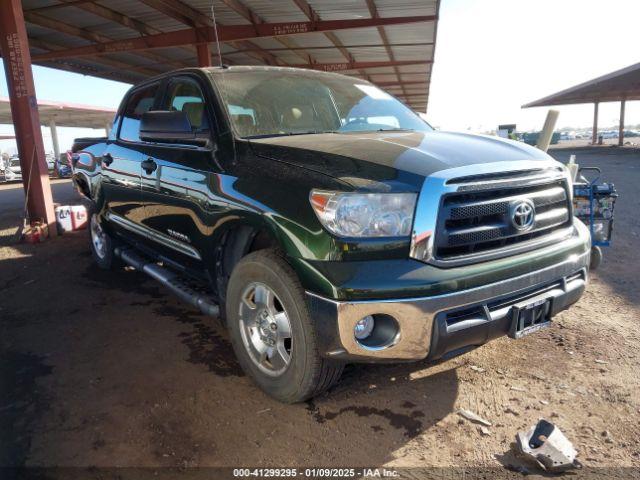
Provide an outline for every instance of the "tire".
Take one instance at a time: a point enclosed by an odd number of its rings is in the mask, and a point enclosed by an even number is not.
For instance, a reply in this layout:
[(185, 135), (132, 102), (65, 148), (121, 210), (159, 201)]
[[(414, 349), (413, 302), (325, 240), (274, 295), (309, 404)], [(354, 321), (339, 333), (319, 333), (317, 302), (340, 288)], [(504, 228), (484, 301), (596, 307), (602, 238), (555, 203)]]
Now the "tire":
[(591, 246), (590, 265), (590, 270), (595, 270), (599, 267), (602, 262), (603, 256), (602, 249), (598, 246), (593, 246), (592, 248)]
[(104, 230), (101, 222), (97, 213), (90, 211), (89, 230), (89, 239), (92, 256), (94, 261), (101, 269), (110, 270), (116, 267), (117, 263), (114, 253), (114, 243), (112, 238)]
[[(262, 390), (279, 401), (286, 403), (301, 402), (319, 394), (331, 387), (340, 378), (344, 365), (321, 357), (318, 350), (315, 327), (308, 311), (303, 289), (295, 273), (281, 255), (273, 250), (261, 250), (252, 253), (241, 259), (232, 272), (227, 289), (226, 306), (227, 322), (234, 350), (242, 368)], [(266, 347), (265, 360), (261, 361), (258, 357), (262, 347)], [(262, 301), (266, 298), (274, 298), (270, 307), (269, 300)], [(286, 321), (289, 327), (288, 348)], [(264, 342), (273, 342), (271, 348)], [(288, 364), (285, 353), (289, 353)]]

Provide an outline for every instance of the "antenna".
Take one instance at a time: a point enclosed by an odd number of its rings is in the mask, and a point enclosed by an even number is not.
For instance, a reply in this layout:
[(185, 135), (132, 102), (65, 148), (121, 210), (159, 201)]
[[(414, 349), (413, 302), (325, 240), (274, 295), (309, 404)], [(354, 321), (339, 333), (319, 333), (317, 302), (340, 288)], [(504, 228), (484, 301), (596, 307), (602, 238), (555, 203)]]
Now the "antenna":
[(213, 26), (214, 30), (215, 40), (219, 63), (219, 65), (222, 69), (224, 67), (222, 59), (220, 45), (218, 35), (217, 27), (217, 23), (215, 17), (214, 5), (214, 1), (212, 0), (211, 5), (211, 14), (213, 22)]

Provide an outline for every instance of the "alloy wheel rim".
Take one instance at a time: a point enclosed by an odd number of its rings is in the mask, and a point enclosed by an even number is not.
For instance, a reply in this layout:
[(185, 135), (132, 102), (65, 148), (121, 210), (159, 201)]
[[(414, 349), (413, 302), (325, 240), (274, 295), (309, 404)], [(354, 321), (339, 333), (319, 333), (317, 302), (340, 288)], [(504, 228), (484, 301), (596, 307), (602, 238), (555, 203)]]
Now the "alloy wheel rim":
[(106, 236), (97, 218), (97, 215), (94, 214), (91, 219), (91, 238), (94, 249), (98, 257), (102, 259), (106, 256)]
[(288, 315), (281, 302), (270, 287), (262, 283), (252, 282), (245, 289), (242, 295), (239, 307), (239, 326), (244, 346), (254, 364), (263, 372), (271, 376), (279, 376), (283, 374), (291, 362), (292, 346), (291, 326)]

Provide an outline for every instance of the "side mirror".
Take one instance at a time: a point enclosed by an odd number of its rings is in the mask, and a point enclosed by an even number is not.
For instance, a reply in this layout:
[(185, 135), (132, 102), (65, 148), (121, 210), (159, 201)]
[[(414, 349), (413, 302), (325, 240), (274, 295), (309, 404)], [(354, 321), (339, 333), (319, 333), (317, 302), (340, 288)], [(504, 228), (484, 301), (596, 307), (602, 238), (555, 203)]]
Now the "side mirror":
[(161, 143), (175, 143), (192, 144), (201, 146), (205, 146), (209, 144), (208, 138), (203, 138), (194, 132), (187, 116), (183, 111), (150, 111), (143, 113), (140, 124), (140, 140)]

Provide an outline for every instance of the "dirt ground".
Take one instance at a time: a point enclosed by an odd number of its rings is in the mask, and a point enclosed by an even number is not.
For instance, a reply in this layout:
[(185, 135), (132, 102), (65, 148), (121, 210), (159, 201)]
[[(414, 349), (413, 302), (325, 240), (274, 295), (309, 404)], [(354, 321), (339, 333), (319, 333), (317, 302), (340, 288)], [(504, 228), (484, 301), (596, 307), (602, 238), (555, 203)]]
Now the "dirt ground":
[[(6, 200), (15, 189), (0, 187), (0, 466), (190, 467), (195, 466), (359, 466), (496, 468), (492, 478), (524, 464), (510, 452), (517, 431), (531, 427), (541, 416), (556, 423), (579, 450), (579, 459), (586, 467), (640, 467), (640, 335), (640, 253), (640, 150), (605, 148), (574, 151), (564, 149), (553, 152), (560, 160), (575, 152), (581, 164), (602, 166), (605, 179), (615, 182), (619, 191), (614, 242), (580, 302), (556, 318), (552, 328), (517, 341), (502, 338), (455, 359), (435, 364), (420, 363), (385, 366), (351, 365), (338, 385), (326, 394), (305, 404), (281, 405), (261, 393), (237, 366), (226, 332), (215, 319), (208, 318), (185, 306), (144, 275), (133, 271), (103, 272), (92, 265), (86, 232), (77, 232), (37, 246), (11, 243), (21, 204)], [(455, 412), (463, 407), (493, 422), (488, 436)], [(66, 202), (73, 196), (69, 183), (56, 184), (56, 197)]]

